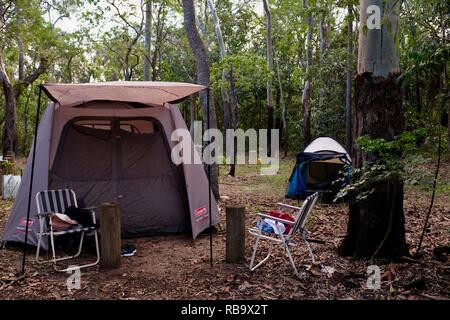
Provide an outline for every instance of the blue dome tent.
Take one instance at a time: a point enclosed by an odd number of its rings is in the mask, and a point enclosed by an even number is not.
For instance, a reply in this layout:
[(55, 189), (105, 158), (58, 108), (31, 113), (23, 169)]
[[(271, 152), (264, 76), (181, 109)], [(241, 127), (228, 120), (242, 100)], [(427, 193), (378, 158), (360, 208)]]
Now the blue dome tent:
[(286, 197), (293, 199), (302, 199), (317, 191), (337, 193), (350, 179), (350, 175), (347, 175), (341, 183), (332, 183), (341, 176), (340, 174), (345, 171), (351, 174), (352, 170), (352, 164), (351, 159), (346, 150), (336, 141), (328, 137), (320, 137), (315, 140), (302, 152), (297, 155), (296, 163), (290, 178)]

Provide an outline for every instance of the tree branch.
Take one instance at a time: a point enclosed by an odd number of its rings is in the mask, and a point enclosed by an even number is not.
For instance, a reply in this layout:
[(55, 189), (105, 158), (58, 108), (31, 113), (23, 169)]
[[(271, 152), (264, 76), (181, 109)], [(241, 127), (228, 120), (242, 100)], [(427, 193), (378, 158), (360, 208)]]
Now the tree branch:
[(134, 65), (130, 67), (130, 75), (129, 73), (130, 80), (132, 78), (134, 70), (134, 68), (138, 66), (140, 62), (140, 58), (139, 55), (133, 53), (132, 55), (136, 57), (136, 59), (137, 59), (135, 64)]
[(25, 89), (30, 85), (41, 75), (47, 70), (48, 66), (48, 59), (44, 57), (40, 58), (40, 62), (39, 66), (35, 70), (22, 81), (19, 81), (19, 82), (16, 88), (16, 97), (20, 96), (20, 95), (23, 91)]
[(0, 51), (0, 80), (4, 87), (10, 86), (11, 83), (9, 78), (7, 74), (3, 59), (1, 48)]
[(127, 20), (116, 4), (115, 1), (107, 0), (106, 2), (108, 3), (115, 8), (116, 12), (119, 17), (127, 26), (131, 28), (136, 32), (137, 38), (141, 35), (143, 29), (144, 21), (144, 14), (143, 1), (141, 0), (141, 4), (140, 4), (142, 15), (141, 22), (139, 28), (137, 28), (128, 21)]

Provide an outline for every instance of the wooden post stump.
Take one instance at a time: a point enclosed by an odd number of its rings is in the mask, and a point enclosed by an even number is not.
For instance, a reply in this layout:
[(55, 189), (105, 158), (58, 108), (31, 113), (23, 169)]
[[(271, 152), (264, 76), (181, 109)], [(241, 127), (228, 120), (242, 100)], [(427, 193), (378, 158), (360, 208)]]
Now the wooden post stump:
[(120, 208), (117, 203), (106, 203), (101, 206), (100, 232), (101, 244), (101, 257), (100, 264), (102, 268), (120, 268), (121, 264), (121, 225)]
[(226, 207), (226, 223), (227, 227), (226, 236), (226, 261), (230, 263), (234, 263), (239, 262), (244, 260), (245, 256), (245, 207)]

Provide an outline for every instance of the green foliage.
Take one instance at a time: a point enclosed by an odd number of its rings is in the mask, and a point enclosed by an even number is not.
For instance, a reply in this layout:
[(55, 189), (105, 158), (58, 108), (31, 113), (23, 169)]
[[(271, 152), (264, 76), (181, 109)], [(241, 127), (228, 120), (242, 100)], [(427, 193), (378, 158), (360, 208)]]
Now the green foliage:
[(394, 181), (402, 181), (412, 184), (418, 184), (421, 179), (419, 176), (410, 174), (414, 171), (414, 166), (424, 163), (429, 160), (417, 155), (419, 151), (418, 142), (423, 140), (427, 133), (426, 128), (420, 128), (413, 131), (405, 132), (395, 138), (391, 141), (379, 138), (375, 139), (365, 136), (358, 138), (357, 143), (360, 150), (368, 160), (361, 168), (355, 169), (352, 183), (339, 192), (335, 200), (345, 197), (352, 191), (356, 191), (357, 195), (356, 200), (358, 201), (362, 200), (375, 191), (377, 185)]
[[(351, 55), (347, 53), (347, 19), (358, 20), (357, 0), (325, 0), (309, 1), (306, 9), (301, 0), (269, 0), (272, 17), (275, 58), (275, 70), (268, 70), (266, 60), (266, 38), (265, 23), (260, 0), (214, 0), (217, 10), (228, 55), (226, 59), (221, 60), (212, 18), (203, 1), (197, 1), (197, 21), (202, 39), (206, 45), (211, 66), (211, 77), (220, 128), (223, 114), (220, 89), (229, 87), (228, 81), (222, 81), (222, 70), (233, 71), (239, 107), (238, 119), (241, 128), (265, 128), (267, 124), (266, 82), (269, 78), (273, 82), (275, 105), (274, 115), (277, 123), (281, 117), (281, 87), (284, 93), (289, 150), (296, 153), (303, 148), (303, 139), (301, 95), (308, 75), (312, 79), (311, 106), (312, 137), (330, 136), (343, 143), (345, 132), (344, 114), (346, 65), (349, 58), (355, 75), (357, 46), (356, 32), (353, 38), (355, 49)], [(0, 33), (0, 46), (8, 74), (17, 77), (19, 52), (18, 39), (22, 39), (25, 50), (25, 70), (27, 74), (37, 67), (41, 55), (49, 58), (50, 67), (39, 81), (64, 82), (85, 82), (115, 80), (124, 80), (126, 67), (125, 58), (128, 52), (128, 68), (132, 73), (132, 80), (142, 80), (144, 72), (144, 38), (142, 34), (133, 42), (142, 21), (141, 1), (95, 0), (19, 0), (10, 2), (14, 4), (6, 29)], [(444, 116), (449, 109), (448, 70), (450, 58), (450, 46), (441, 33), (449, 28), (449, 2), (438, 0), (411, 0), (403, 3), (398, 41), (402, 73), (398, 80), (403, 84), (405, 94), (404, 105), (407, 133), (392, 142), (376, 141), (360, 138), (359, 145), (365, 152), (384, 157), (400, 154), (400, 158), (418, 155), (428, 159), (436, 144), (435, 138), (440, 128), (436, 125), (439, 117)], [(196, 82), (195, 60), (188, 43), (182, 21), (183, 13), (178, 0), (153, 0), (152, 53), (158, 45), (159, 53), (156, 57), (156, 80)], [(37, 90), (29, 87), (17, 101), (19, 150), (26, 154), (32, 138)], [(313, 19), (313, 64), (308, 74), (306, 68), (306, 53), (307, 19), (310, 14)], [(321, 53), (319, 25), (322, 19), (326, 27), (326, 49)], [(162, 40), (156, 44), (156, 25), (158, 13)], [(351, 3), (355, 10), (348, 17), (346, 8)], [(447, 143), (447, 137), (442, 135), (442, 143)], [(0, 103), (4, 104), (4, 97), (0, 93)], [(5, 112), (0, 109), (0, 121)], [(277, 65), (279, 66), (280, 80), (278, 80)]]

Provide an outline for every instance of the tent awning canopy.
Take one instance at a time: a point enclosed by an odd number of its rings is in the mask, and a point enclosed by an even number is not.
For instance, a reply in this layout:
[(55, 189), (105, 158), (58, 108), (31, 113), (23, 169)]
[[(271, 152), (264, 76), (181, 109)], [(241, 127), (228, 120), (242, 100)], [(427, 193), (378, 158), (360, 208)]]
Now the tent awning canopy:
[(115, 81), (117, 82), (88, 83), (78, 84), (57, 84), (49, 83), (42, 85), (43, 89), (50, 99), (56, 103), (61, 107), (75, 107), (91, 101), (114, 101), (138, 103), (154, 107), (163, 106), (170, 103), (176, 103), (181, 101), (191, 95), (208, 88), (201, 85), (187, 83), (167, 82)]

